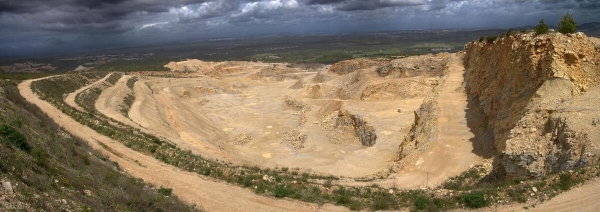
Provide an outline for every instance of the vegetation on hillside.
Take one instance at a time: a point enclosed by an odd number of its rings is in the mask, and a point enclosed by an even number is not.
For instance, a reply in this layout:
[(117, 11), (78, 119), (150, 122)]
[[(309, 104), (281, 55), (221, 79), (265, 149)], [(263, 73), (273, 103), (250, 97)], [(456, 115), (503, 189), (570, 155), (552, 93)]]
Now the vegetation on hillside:
[[(175, 197), (168, 197), (158, 192), (155, 188), (139, 179), (133, 178), (121, 171), (117, 164), (110, 161), (105, 156), (89, 147), (85, 141), (71, 135), (60, 127), (34, 105), (30, 104), (21, 97), (17, 88), (17, 81), (9, 80), (0, 80), (0, 179), (10, 182), (14, 190), (14, 194), (3, 194), (0, 204), (0, 210), (35, 211), (192, 211), (196, 209), (181, 202)], [(90, 79), (98, 79), (98, 75)]]

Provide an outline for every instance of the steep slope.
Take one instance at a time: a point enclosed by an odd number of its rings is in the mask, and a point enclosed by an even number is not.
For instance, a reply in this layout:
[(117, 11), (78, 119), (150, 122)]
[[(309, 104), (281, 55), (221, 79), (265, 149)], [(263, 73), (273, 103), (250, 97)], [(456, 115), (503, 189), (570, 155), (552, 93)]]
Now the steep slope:
[(68, 133), (34, 105), (29, 103), (19, 95), (16, 82), (11, 80), (0, 80), (0, 180), (4, 186), (0, 188), (0, 211), (83, 211), (92, 209), (98, 211), (160, 211), (189, 211), (194, 209), (179, 201), (176, 197), (165, 197), (147, 184), (122, 172), (118, 164), (111, 161), (103, 154), (90, 148), (85, 141)]
[(598, 89), (596, 87), (600, 82), (600, 54), (597, 47), (582, 33), (564, 35), (557, 33), (536, 36), (531, 33), (501, 36), (498, 40), (489, 39), (485, 41), (473, 42), (466, 45), (466, 54), (464, 59), (465, 69), (466, 91), (470, 100), (486, 117), (480, 128), (491, 130), (496, 149), (502, 154), (502, 164), (508, 175), (539, 177), (553, 172), (577, 168), (596, 163), (600, 152), (600, 130), (593, 124), (600, 111), (597, 106)]

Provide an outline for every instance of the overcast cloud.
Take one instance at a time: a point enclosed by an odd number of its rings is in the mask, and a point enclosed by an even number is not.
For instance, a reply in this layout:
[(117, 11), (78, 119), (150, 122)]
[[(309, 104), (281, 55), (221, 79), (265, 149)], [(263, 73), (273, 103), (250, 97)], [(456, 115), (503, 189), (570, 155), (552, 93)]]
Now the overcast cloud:
[(216, 37), (231, 37), (276, 34), (290, 34), (324, 32), (328, 33), (394, 30), (465, 28), (504, 28), (533, 25), (543, 18), (551, 25), (555, 25), (559, 18), (567, 12), (573, 14), (578, 23), (600, 21), (600, 0), (374, 0), (370, 1), (358, 0), (0, 0), (0, 56), (34, 55), (44, 53), (59, 53), (88, 48), (93, 49)]

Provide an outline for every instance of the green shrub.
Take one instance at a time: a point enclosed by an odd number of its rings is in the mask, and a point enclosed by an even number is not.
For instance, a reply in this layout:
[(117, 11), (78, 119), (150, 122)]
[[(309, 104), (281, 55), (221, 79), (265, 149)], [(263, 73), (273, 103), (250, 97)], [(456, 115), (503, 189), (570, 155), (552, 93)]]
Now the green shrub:
[(275, 197), (279, 198), (288, 197), (294, 194), (295, 192), (293, 189), (289, 188), (285, 185), (279, 185), (275, 187), (274, 192)]
[(2, 140), (8, 144), (16, 147), (26, 152), (30, 152), (31, 148), (30, 144), (26, 141), (26, 139), (23, 134), (22, 134), (18, 131), (12, 127), (5, 124), (1, 125), (0, 126), (0, 136), (2, 136)]
[(428, 198), (421, 196), (417, 198), (414, 203), (416, 209), (418, 210), (422, 210), (426, 209), (429, 205), (429, 203), (430, 203)]
[(487, 205), (487, 201), (486, 201), (483, 193), (474, 191), (476, 192), (471, 192), (467, 194), (464, 195), (462, 199), (464, 203), (467, 207), (474, 208), (481, 208), (486, 206)]
[(159, 193), (165, 196), (171, 196), (172, 194), (172, 188), (165, 188), (161, 186), (158, 190), (158, 194)]
[(535, 26), (534, 30), (536, 35), (544, 34), (548, 33), (549, 29), (544, 20), (542, 19), (539, 23), (539, 24)]
[(487, 43), (492, 43), (497, 40), (498, 37), (496, 36), (489, 36), (491, 37), (487, 37), (486, 40)]
[(560, 174), (559, 176), (560, 180), (559, 183), (559, 187), (560, 189), (565, 191), (570, 189), (575, 184), (574, 180), (573, 180), (571, 175), (567, 173), (563, 174)]
[(571, 14), (567, 13), (567, 14), (563, 16), (558, 26), (557, 30), (561, 33), (566, 34), (573, 33), (576, 31), (577, 25), (573, 18), (573, 17)]

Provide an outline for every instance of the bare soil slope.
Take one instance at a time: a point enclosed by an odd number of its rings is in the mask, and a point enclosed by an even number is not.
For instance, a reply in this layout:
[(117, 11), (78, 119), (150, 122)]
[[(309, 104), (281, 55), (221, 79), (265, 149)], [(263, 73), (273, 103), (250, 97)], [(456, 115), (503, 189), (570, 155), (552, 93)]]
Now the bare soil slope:
[(80, 124), (48, 103), (40, 99), (32, 92), (30, 87), (32, 80), (26, 80), (19, 85), (20, 94), (28, 101), (38, 106), (67, 131), (89, 142), (89, 145), (107, 155), (111, 160), (116, 162), (126, 171), (131, 174), (155, 185), (173, 188), (173, 193), (185, 201), (198, 204), (210, 211), (224, 210), (229, 211), (316, 211), (320, 210), (327, 211), (343, 211), (347, 209), (328, 205), (321, 207), (316, 205), (287, 200), (277, 200), (255, 195), (252, 191), (223, 183), (210, 180), (193, 173), (183, 171), (171, 166), (166, 165), (153, 158), (130, 149), (120, 143), (100, 134), (85, 126)]

